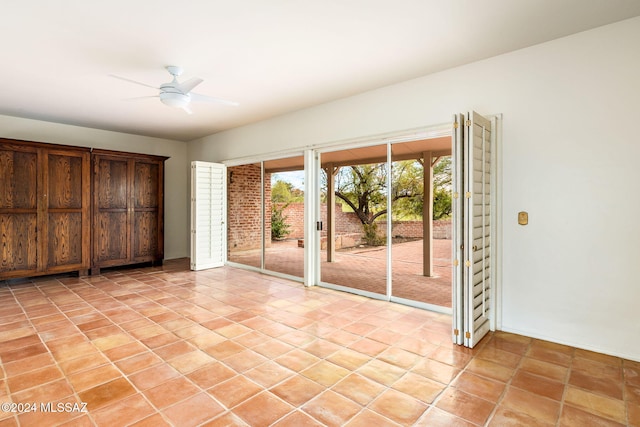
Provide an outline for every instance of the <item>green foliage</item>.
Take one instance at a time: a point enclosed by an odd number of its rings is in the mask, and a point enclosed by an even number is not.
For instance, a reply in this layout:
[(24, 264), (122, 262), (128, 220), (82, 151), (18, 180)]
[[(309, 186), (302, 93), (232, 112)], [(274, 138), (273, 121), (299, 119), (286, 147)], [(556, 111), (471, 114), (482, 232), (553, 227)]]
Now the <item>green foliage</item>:
[(424, 168), (421, 163), (415, 160), (393, 162), (392, 189), (392, 215), (395, 220), (405, 219), (421, 219), (422, 217)]
[(376, 222), (371, 224), (363, 224), (364, 235), (364, 239), (368, 246), (380, 246), (386, 244), (385, 239), (378, 235), (377, 230), (377, 226)]
[(439, 189), (434, 188), (433, 213), (433, 220), (437, 220), (449, 218), (452, 212), (452, 208), (451, 191), (446, 189), (438, 188)]
[[(386, 183), (388, 170), (385, 162), (380, 164), (355, 165), (341, 168), (336, 177), (336, 196), (357, 215), (363, 226), (366, 240), (369, 245), (381, 240), (377, 235), (377, 227), (374, 223), (377, 219), (381, 219), (387, 212), (387, 199)], [(391, 172), (392, 189), (390, 193), (392, 200), (392, 213), (394, 219), (422, 219), (424, 191), (424, 168), (418, 160), (394, 161)], [(443, 157), (435, 164), (433, 179), (434, 186), (433, 219), (437, 220), (449, 217), (451, 213), (451, 157)], [(322, 180), (326, 183), (326, 174)]]
[[(399, 162), (395, 169), (399, 169), (403, 172), (397, 180), (395, 186), (403, 187), (414, 186), (414, 197), (397, 198), (394, 202), (393, 207), (393, 216), (395, 220), (407, 220), (422, 219), (423, 209), (423, 178), (424, 168), (418, 162), (414, 162), (408, 167), (402, 164), (404, 162)], [(452, 211), (451, 200), (451, 157), (443, 157), (438, 161), (434, 167), (433, 178), (433, 220), (445, 219), (449, 217)]]
[(288, 217), (284, 214), (284, 210), (292, 203), (304, 201), (304, 192), (296, 187), (291, 183), (274, 176), (272, 180), (271, 191), (271, 236), (272, 240), (282, 239), (288, 236), (290, 230), (290, 226), (286, 221)]
[(452, 182), (451, 156), (441, 158), (439, 162), (434, 167), (433, 177), (434, 185), (434, 194), (433, 217), (434, 220), (444, 219), (450, 217), (452, 210), (451, 188)]
[(355, 212), (362, 224), (372, 224), (377, 218), (386, 213), (386, 164), (374, 164), (351, 166), (342, 168), (336, 177), (336, 187), (335, 194)]
[(271, 208), (271, 236), (272, 240), (283, 239), (288, 235), (290, 227), (286, 222), (287, 218), (283, 213), (286, 208), (290, 203), (287, 203), (280, 206), (276, 203), (272, 203)]
[(272, 183), (271, 190), (271, 198), (272, 202), (277, 203), (285, 203), (300, 202), (304, 201), (304, 192), (299, 189), (294, 187), (292, 183), (280, 179), (276, 179), (276, 182)]

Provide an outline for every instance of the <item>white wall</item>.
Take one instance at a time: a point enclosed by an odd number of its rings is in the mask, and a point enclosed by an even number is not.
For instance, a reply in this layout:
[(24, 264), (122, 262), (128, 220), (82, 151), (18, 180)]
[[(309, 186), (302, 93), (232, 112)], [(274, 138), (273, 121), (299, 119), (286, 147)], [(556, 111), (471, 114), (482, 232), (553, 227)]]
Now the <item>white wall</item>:
[[(501, 241), (502, 252), (502, 329), (640, 361), (640, 317), (637, 312), (640, 301), (640, 163), (640, 145), (635, 128), (640, 112), (640, 58), (635, 41), (640, 40), (640, 18), (636, 18), (443, 72), (189, 142), (189, 160), (217, 161), (447, 122), (453, 113), (472, 109), (485, 114), (503, 113)], [(529, 211), (529, 226), (517, 226), (517, 211)]]
[(189, 170), (187, 158), (187, 147), (184, 142), (126, 134), (41, 121), (4, 116), (0, 116), (0, 137), (51, 143), (107, 149), (122, 151), (166, 156), (170, 157), (165, 164), (165, 259), (171, 259), (189, 256), (188, 240), (189, 236), (188, 207), (188, 195), (186, 191), (188, 184)]

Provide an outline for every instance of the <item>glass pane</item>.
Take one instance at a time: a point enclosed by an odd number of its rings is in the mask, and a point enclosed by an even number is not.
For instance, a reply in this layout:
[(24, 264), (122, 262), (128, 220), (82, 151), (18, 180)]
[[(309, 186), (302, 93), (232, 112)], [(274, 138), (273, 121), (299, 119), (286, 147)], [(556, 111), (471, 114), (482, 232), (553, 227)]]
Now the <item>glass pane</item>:
[(304, 157), (281, 159), (264, 163), (265, 171), (265, 183), (269, 183), (268, 189), (265, 193), (265, 269), (299, 277), (304, 277)]
[(229, 261), (260, 268), (262, 247), (261, 242), (262, 230), (261, 163), (227, 167), (228, 191), (228, 257)]
[[(323, 176), (321, 194), (321, 214), (323, 225), (321, 236), (321, 281), (378, 294), (386, 295), (387, 252), (386, 247), (386, 221), (387, 185), (386, 145), (341, 151), (323, 154), (322, 159)], [(332, 218), (328, 218), (327, 213), (331, 208)]]
[[(398, 143), (392, 146), (392, 223), (392, 295), (401, 298), (451, 308), (452, 271), (451, 252), (451, 162), (450, 152), (440, 139)], [(432, 211), (424, 206), (425, 201), (429, 198), (429, 189), (431, 181), (433, 197)], [(448, 136), (445, 142), (451, 150)], [(428, 216), (431, 211), (432, 219)]]

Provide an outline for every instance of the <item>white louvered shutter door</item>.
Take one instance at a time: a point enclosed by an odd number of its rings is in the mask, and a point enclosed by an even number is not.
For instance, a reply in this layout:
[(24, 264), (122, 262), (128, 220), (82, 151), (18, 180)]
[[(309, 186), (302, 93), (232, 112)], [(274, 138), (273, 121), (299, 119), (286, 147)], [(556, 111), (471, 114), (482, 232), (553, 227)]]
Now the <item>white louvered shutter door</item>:
[(464, 131), (465, 115), (456, 113), (453, 117), (452, 142), (452, 148), (453, 152), (452, 161), (452, 256), (453, 263), (452, 314), (452, 334), (453, 342), (460, 345), (464, 344), (464, 287), (464, 253), (462, 249), (464, 244), (463, 234), (464, 224), (463, 209), (464, 197), (464, 174), (463, 161)]
[(191, 270), (199, 270), (223, 266), (226, 259), (226, 167), (222, 164), (194, 161), (191, 167)]
[(491, 190), (492, 186), (491, 161), (492, 152), (491, 121), (474, 112), (469, 112), (464, 125), (464, 136), (463, 161), (465, 170), (464, 183), (464, 287), (465, 346), (474, 347), (490, 329), (491, 303), (493, 280), (491, 252), (492, 248), (491, 229), (492, 225), (491, 204)]

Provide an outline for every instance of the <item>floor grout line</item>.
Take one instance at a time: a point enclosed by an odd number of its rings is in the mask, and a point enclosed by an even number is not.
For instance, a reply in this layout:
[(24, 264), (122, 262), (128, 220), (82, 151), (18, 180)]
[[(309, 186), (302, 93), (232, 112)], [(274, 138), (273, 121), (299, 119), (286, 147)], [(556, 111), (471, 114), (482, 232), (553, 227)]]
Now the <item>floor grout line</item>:
[[(510, 416), (526, 417), (527, 408), (506, 400), (509, 390), (558, 406), (555, 426), (565, 422), (564, 413), (574, 408), (565, 402), (574, 362), (583, 359), (599, 365), (602, 358), (575, 349), (502, 332), (492, 333), (471, 351), (451, 345), (446, 315), (322, 288), (305, 288), (300, 283), (228, 267), (194, 274), (179, 262), (169, 262), (159, 267), (104, 271), (102, 276), (40, 278), (19, 283), (0, 283), (0, 337), (11, 337), (6, 342), (35, 334), (77, 400), (112, 383), (127, 384), (132, 393), (113, 397), (89, 413), (68, 418), (100, 425), (106, 412), (131, 399), (145, 402), (145, 416), (131, 422), (161, 418), (168, 424), (197, 419), (182, 410), (198, 396), (222, 408), (220, 412), (211, 405), (208, 417), (192, 425), (201, 425), (230, 415), (247, 423), (255, 417), (271, 416), (270, 424), (286, 423), (291, 416), (309, 417), (322, 424), (332, 423), (317, 407), (335, 401), (348, 402), (354, 413), (342, 416), (337, 406), (333, 417), (345, 416), (344, 423), (378, 415), (393, 423), (410, 419), (421, 425), (443, 417), (471, 422), (481, 416), (449, 405), (452, 395), (468, 396), (482, 405), (482, 412), (489, 408), (484, 426), (501, 422), (507, 408)], [(523, 369), (526, 359), (565, 369), (563, 381), (547, 380), (564, 384), (560, 401), (523, 388), (523, 380), (541, 375)], [(416, 415), (399, 414), (400, 409), (384, 406), (391, 396), (410, 396), (402, 403), (411, 406), (419, 384), (410, 380), (420, 378), (443, 385), (431, 398), (417, 399), (425, 409)], [(286, 391), (287, 382), (302, 377), (321, 387), (321, 392), (295, 405), (273, 390)], [(251, 383), (255, 391), (226, 406), (211, 390), (235, 379)], [(640, 374), (640, 366), (615, 357), (621, 371), (622, 401), (626, 423), (632, 424), (633, 396), (628, 392), (626, 370)], [(109, 375), (79, 391), (68, 378), (105, 366), (118, 374), (112, 379)], [(504, 386), (494, 402), (459, 382), (466, 373), (468, 382), (477, 378)], [(6, 397), (31, 390), (30, 386), (12, 394), (3, 354), (18, 355), (28, 340), (16, 341), (17, 348), (0, 347), (0, 360)], [(134, 380), (136, 375), (155, 367), (162, 367), (176, 375), (148, 382), (154, 386), (141, 389)], [(345, 389), (354, 374), (377, 387), (361, 401)], [(234, 375), (216, 383), (197, 379), (196, 371), (218, 365)], [(97, 366), (89, 363), (67, 374), (62, 364), (95, 354), (103, 359)], [(290, 412), (252, 413), (251, 403), (269, 401)], [(158, 395), (173, 381), (190, 385), (189, 390), (175, 397)], [(262, 376), (272, 365), (283, 378), (272, 381)], [(311, 361), (293, 369), (293, 357), (312, 355)], [(37, 371), (27, 363), (14, 366), (20, 374)], [(141, 361), (139, 370), (132, 359), (144, 354), (159, 361)], [(343, 358), (350, 354), (364, 358), (351, 369), (352, 361)], [(19, 423), (23, 417), (0, 413), (0, 422), (10, 418)], [(260, 338), (280, 348), (275, 352), (262, 345)], [(577, 387), (596, 396), (604, 396), (600, 391)], [(516, 385), (512, 382), (521, 371), (527, 373)], [(77, 355), (69, 352), (75, 341), (79, 343)], [(51, 385), (60, 379), (44, 380), (40, 385)], [(566, 359), (568, 367), (554, 364)], [(581, 416), (598, 417), (582, 410)], [(160, 408), (153, 402), (169, 402)], [(524, 352), (515, 352), (525, 342)], [(232, 347), (215, 347), (226, 342)], [(206, 339), (216, 343), (208, 347)]]

